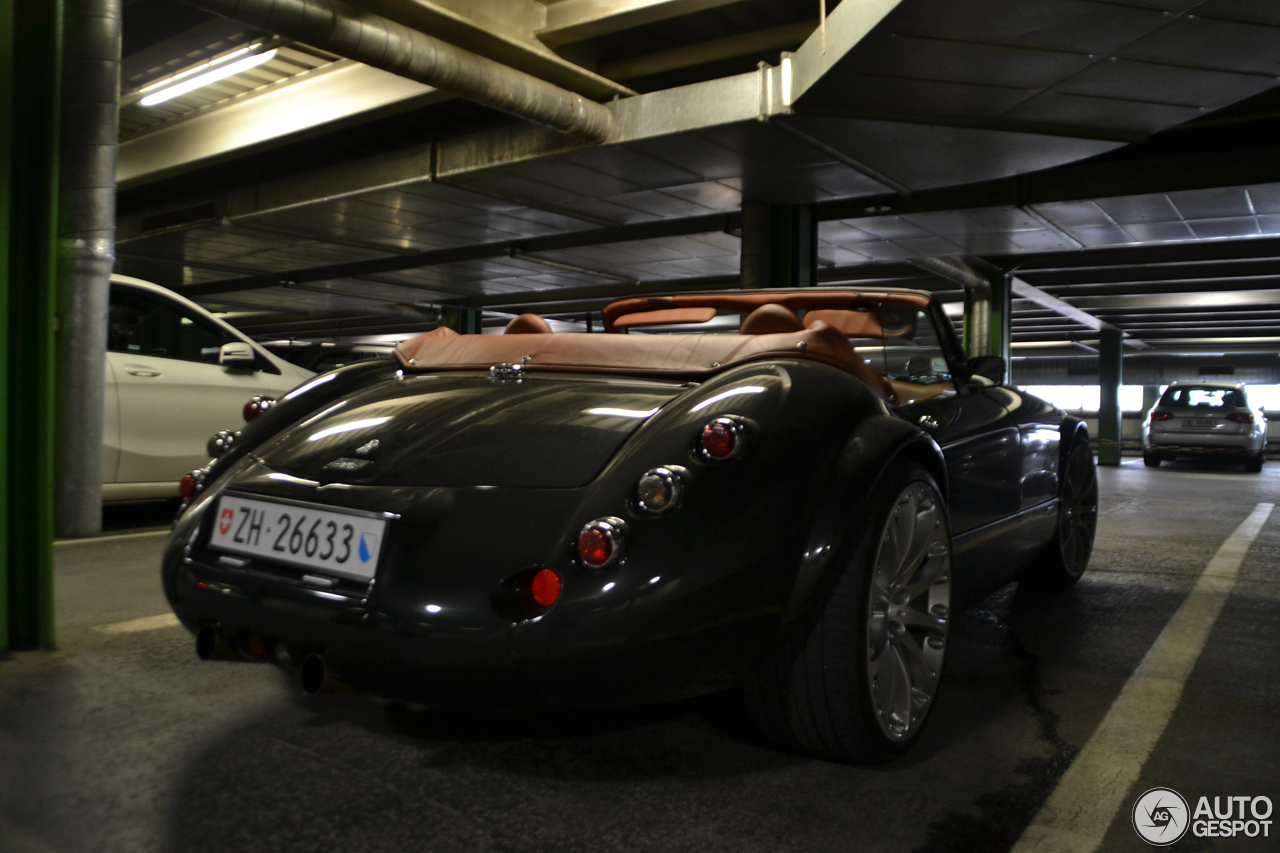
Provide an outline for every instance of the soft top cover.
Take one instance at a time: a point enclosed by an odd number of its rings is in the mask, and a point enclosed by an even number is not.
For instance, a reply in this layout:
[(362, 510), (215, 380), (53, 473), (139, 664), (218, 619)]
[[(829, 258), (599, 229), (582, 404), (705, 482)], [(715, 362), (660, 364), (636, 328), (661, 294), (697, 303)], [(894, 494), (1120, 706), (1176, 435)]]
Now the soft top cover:
[[(444, 327), (401, 343), (395, 353), (406, 372), (488, 369), (502, 363), (521, 364), (524, 371), (564, 371), (662, 376), (699, 379), (744, 362), (778, 358), (801, 358), (825, 362), (851, 373), (886, 399), (893, 393), (887, 382), (855, 352), (844, 332), (815, 316), (803, 330), (771, 334), (677, 334), (655, 335), (562, 333), (505, 335), (458, 335)], [(610, 304), (605, 310), (606, 329), (613, 329), (613, 318), (680, 308), (707, 307), (746, 314), (764, 305), (780, 305), (792, 311), (812, 309), (864, 311), (884, 303), (924, 308), (929, 302), (926, 294), (902, 291), (816, 290), (699, 294), (628, 299)]]

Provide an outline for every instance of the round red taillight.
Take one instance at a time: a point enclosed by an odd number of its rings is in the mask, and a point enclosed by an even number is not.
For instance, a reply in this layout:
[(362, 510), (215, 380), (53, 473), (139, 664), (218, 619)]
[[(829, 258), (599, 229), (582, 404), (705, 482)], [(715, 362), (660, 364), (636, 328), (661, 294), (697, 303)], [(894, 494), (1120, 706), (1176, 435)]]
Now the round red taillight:
[(591, 569), (602, 569), (617, 562), (621, 558), (625, 539), (625, 523), (620, 519), (611, 517), (593, 521), (582, 528), (576, 541), (576, 552), (579, 559), (584, 566)]
[(742, 442), (742, 426), (739, 421), (726, 417), (716, 419), (704, 427), (700, 437), (700, 448), (704, 458), (714, 461), (722, 461), (730, 459), (737, 455), (740, 450)]
[(184, 475), (179, 484), (179, 492), (181, 497), (185, 500), (190, 500), (203, 491), (208, 472), (208, 468), (201, 468), (191, 472), (190, 474)]
[(275, 401), (274, 398), (263, 396), (254, 396), (244, 404), (242, 411), (242, 415), (246, 423), (251, 422), (274, 405)]
[(534, 602), (542, 607), (549, 607), (555, 603), (560, 596), (562, 588), (561, 580), (558, 574), (553, 570), (544, 568), (540, 570), (534, 575), (530, 584), (530, 594)]

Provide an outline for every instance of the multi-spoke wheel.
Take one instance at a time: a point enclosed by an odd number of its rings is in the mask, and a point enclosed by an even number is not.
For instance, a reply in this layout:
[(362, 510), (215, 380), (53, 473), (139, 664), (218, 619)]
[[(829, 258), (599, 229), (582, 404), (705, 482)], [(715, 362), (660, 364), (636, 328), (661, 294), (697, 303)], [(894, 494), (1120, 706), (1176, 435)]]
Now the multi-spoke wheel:
[(1091, 448), (1086, 440), (1079, 438), (1075, 442), (1062, 467), (1060, 475), (1058, 523), (1053, 539), (1045, 546), (1044, 559), (1029, 566), (1035, 579), (1054, 585), (1068, 585), (1076, 582), (1086, 569), (1091, 555), (1097, 524), (1098, 490), (1096, 468)]
[(896, 742), (909, 740), (918, 732), (936, 694), (947, 644), (951, 596), (950, 541), (943, 508), (934, 488), (918, 480), (901, 491), (886, 523), (874, 562), (868, 604), (866, 653), (870, 695), (877, 722), (885, 736)]
[(822, 597), (746, 687), (746, 695), (755, 717), (769, 733), (794, 748), (833, 759), (860, 762), (883, 761), (902, 753), (919, 734), (937, 694), (947, 647), (951, 615), (951, 545), (946, 507), (934, 481), (926, 471), (914, 464), (897, 467), (878, 483), (864, 520), (846, 544), (842, 566), (827, 595)]

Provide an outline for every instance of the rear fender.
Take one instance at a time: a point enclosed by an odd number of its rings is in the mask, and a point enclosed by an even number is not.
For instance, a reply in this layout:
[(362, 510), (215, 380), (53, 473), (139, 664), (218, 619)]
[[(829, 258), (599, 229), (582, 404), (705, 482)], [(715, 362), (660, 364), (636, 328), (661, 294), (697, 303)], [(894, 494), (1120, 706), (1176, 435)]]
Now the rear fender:
[(360, 361), (312, 378), (283, 396), (270, 408), (245, 425), (233, 446), (210, 463), (202, 489), (207, 492), (215, 481), (244, 457), (272, 438), (303, 418), (343, 397), (366, 387), (395, 378), (400, 366), (392, 358)]
[(933, 439), (915, 426), (899, 418), (886, 415), (872, 417), (862, 422), (843, 448), (827, 492), (819, 498), (784, 619), (787, 624), (804, 614), (815, 597), (837, 578), (849, 559), (859, 525), (863, 523), (876, 490), (887, 472), (895, 466), (909, 461), (924, 467), (933, 477), (943, 495), (948, 494), (946, 467), (941, 450)]

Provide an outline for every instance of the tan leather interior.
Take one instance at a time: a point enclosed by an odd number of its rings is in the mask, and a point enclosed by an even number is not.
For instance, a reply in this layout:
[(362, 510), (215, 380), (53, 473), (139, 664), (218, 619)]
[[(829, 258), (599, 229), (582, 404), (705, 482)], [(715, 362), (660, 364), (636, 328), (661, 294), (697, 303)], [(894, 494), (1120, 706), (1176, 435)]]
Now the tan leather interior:
[(538, 315), (530, 313), (524, 313), (511, 320), (504, 330), (504, 334), (551, 334), (552, 330), (548, 322)]
[(716, 317), (716, 309), (712, 307), (686, 307), (666, 309), (623, 315), (615, 318), (613, 325), (618, 329), (667, 325), (705, 323)]
[(857, 307), (874, 307), (883, 303), (923, 308), (928, 305), (928, 298), (921, 294), (900, 292), (820, 290), (805, 288), (783, 291), (760, 291), (640, 297), (619, 300), (607, 305), (603, 311), (606, 331), (615, 331), (614, 321), (621, 316), (643, 312), (686, 307), (712, 307), (718, 310), (746, 315), (761, 306), (772, 303), (780, 305), (794, 312), (828, 309), (852, 310)]
[(950, 382), (927, 384), (918, 384), (893, 380), (888, 380), (893, 392), (897, 405), (905, 405), (911, 403), (918, 403), (943, 394), (955, 394), (955, 385)]
[(842, 309), (814, 309), (806, 313), (804, 325), (809, 326), (816, 322), (824, 322), (835, 327), (847, 336), (853, 338), (882, 338), (883, 332), (874, 311), (870, 309), (861, 311)]
[[(849, 337), (881, 337), (877, 307), (883, 304), (925, 309), (929, 298), (917, 293), (794, 289), (786, 291), (763, 291), (640, 297), (615, 301), (604, 308), (605, 331), (621, 333), (632, 327), (709, 321), (719, 311), (748, 315), (740, 335), (693, 334), (677, 335), (550, 333), (550, 326), (539, 316), (527, 313), (511, 321), (504, 335), (459, 335), (444, 327), (402, 343), (395, 352), (406, 371), (485, 370), (499, 363), (522, 363), (527, 370), (644, 374), (697, 379), (749, 361), (786, 357), (810, 359), (833, 365), (858, 378), (882, 399), (894, 403), (955, 391), (950, 383), (928, 386), (888, 381), (854, 350)], [(797, 317), (799, 311), (807, 312), (803, 324)]]
[(802, 331), (806, 326), (793, 311), (775, 303), (770, 303), (754, 309), (741, 324), (740, 334), (745, 335), (775, 334)]
[(739, 364), (757, 360), (784, 357), (818, 360), (846, 371), (867, 384), (881, 399), (890, 399), (892, 387), (855, 352), (844, 334), (824, 323), (816, 323), (808, 329), (787, 333), (751, 335), (617, 335), (576, 333), (505, 335), (466, 335), (451, 337), (426, 334), (402, 343), (395, 352), (406, 372), (485, 369), (500, 363), (522, 363), (525, 371), (560, 371), (643, 374), (699, 379)]

